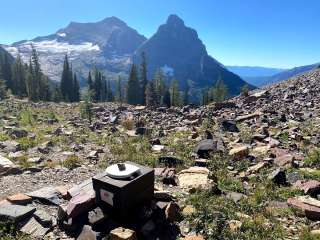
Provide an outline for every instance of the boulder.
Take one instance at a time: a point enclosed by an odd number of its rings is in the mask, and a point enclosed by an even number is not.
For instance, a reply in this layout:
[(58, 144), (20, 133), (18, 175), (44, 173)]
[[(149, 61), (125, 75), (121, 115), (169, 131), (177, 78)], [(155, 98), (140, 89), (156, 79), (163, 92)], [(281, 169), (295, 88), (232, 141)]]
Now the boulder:
[(87, 225), (85, 225), (85, 227), (84, 225), (80, 234), (77, 238), (77, 240), (96, 240), (97, 238), (97, 233), (94, 231), (93, 231), (91, 226)]
[(71, 199), (67, 206), (67, 213), (69, 218), (73, 218), (78, 216), (82, 214), (90, 211), (94, 206), (95, 201), (95, 197), (93, 195), (84, 193), (80, 193), (82, 194), (77, 195)]
[(22, 232), (26, 234), (28, 234), (37, 239), (44, 239), (44, 236), (49, 232), (50, 228), (45, 227), (40, 224), (33, 216), (31, 219), (27, 221), (27, 223), (19, 230)]
[(169, 222), (176, 222), (180, 220), (182, 215), (181, 214), (181, 210), (178, 204), (174, 202), (170, 202), (167, 206), (165, 210), (166, 221), (167, 220)]
[(288, 205), (292, 207), (301, 211), (308, 219), (313, 220), (319, 221), (320, 219), (320, 201), (317, 200), (306, 196), (303, 196), (299, 197), (289, 198), (287, 201)]
[(232, 148), (229, 152), (229, 155), (232, 156), (234, 160), (239, 160), (244, 158), (248, 156), (249, 152), (249, 147), (245, 145), (241, 146), (240, 146)]
[(183, 188), (201, 188), (206, 186), (209, 182), (209, 178), (208, 178), (210, 173), (209, 169), (202, 167), (191, 167), (188, 169), (182, 170), (178, 175), (179, 186)]
[(273, 171), (273, 172), (269, 174), (268, 179), (273, 181), (275, 183), (279, 185), (285, 185), (287, 181), (286, 179), (286, 175), (285, 171), (280, 168), (277, 169)]
[(119, 228), (113, 229), (110, 233), (110, 240), (137, 240), (137, 237), (135, 231), (131, 230), (132, 229), (127, 229), (120, 227)]
[(32, 202), (32, 198), (26, 195), (21, 193), (18, 193), (7, 197), (7, 200), (14, 204), (20, 205), (24, 205)]
[(293, 184), (293, 186), (300, 190), (304, 191), (305, 194), (308, 194), (314, 196), (318, 195), (320, 192), (320, 182), (316, 180), (309, 180), (305, 181), (299, 180)]
[(195, 149), (195, 151), (199, 157), (199, 158), (203, 158), (205, 159), (209, 158), (211, 153), (217, 153), (224, 152), (225, 150), (224, 144), (222, 140), (220, 139), (207, 139), (200, 141)]
[(35, 211), (36, 210), (34, 207), (22, 206), (18, 205), (14, 205), (10, 204), (11, 205), (1, 205), (0, 210), (0, 222), (8, 222), (6, 221), (18, 222), (27, 218), (32, 215)]
[(26, 130), (22, 129), (15, 128), (10, 130), (9, 131), (8, 133), (10, 137), (15, 138), (21, 138), (26, 137), (28, 136), (28, 132)]
[(52, 218), (48, 213), (43, 210), (37, 209), (35, 213), (34, 212), (34, 217), (42, 226), (50, 228), (52, 225)]
[(12, 173), (16, 173), (19, 172), (19, 169), (13, 162), (6, 158), (1, 156), (0, 154), (0, 175), (4, 175)]
[(221, 128), (223, 131), (232, 132), (239, 132), (239, 130), (237, 126), (235, 121), (229, 120), (223, 120), (221, 123)]
[(37, 199), (46, 203), (52, 204), (54, 205), (58, 205), (62, 203), (62, 200), (59, 193), (55, 187), (50, 186), (48, 187), (44, 187), (38, 190), (28, 193), (26, 194), (29, 196), (33, 198), (33, 199)]
[(16, 152), (21, 150), (21, 146), (18, 142), (14, 141), (11, 141), (7, 140), (9, 141), (0, 142), (0, 148), (7, 152)]

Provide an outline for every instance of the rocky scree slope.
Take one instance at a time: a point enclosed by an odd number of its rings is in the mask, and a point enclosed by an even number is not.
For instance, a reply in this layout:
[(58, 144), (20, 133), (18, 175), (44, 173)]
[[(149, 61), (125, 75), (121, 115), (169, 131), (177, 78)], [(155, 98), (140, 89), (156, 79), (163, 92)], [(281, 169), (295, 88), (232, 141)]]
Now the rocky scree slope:
[[(95, 118), (92, 124), (80, 117), (76, 104), (30, 103), (13, 99), (1, 102), (0, 163), (1, 180), (0, 185), (0, 219), (16, 219), (16, 229), (33, 237), (44, 238), (81, 239), (89, 234), (93, 239), (108, 236), (112, 239), (124, 239), (127, 234), (133, 239), (153, 239), (157, 237), (161, 239), (253, 239), (303, 239), (319, 234), (320, 202), (317, 197), (320, 192), (319, 152), (320, 142), (319, 87), (320, 71), (318, 70), (270, 87), (252, 92), (247, 96), (239, 96), (222, 103), (196, 108), (189, 106), (181, 108), (162, 108), (152, 109), (107, 103), (94, 105)], [(125, 226), (116, 223), (97, 208), (92, 197), (91, 177), (105, 169), (109, 164), (129, 160), (154, 167), (156, 176), (155, 194), (152, 207), (145, 206), (137, 216), (136, 224)], [(94, 219), (100, 219), (104, 225), (101, 229)], [(19, 217), (12, 209), (19, 209)], [(82, 193), (80, 200), (76, 195)]]

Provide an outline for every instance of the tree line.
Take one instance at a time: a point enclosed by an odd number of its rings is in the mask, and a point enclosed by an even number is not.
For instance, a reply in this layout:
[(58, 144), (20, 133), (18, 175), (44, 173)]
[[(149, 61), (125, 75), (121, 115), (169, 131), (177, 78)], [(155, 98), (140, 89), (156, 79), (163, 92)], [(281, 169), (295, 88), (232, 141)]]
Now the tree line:
[[(27, 98), (32, 101), (79, 102), (83, 98), (95, 102), (110, 102), (115, 101), (121, 103), (126, 103), (134, 105), (144, 105), (149, 107), (168, 106), (182, 106), (190, 103), (192, 85), (192, 81), (188, 79), (185, 89), (181, 92), (178, 80), (173, 78), (169, 79), (159, 68), (155, 73), (152, 79), (148, 79), (147, 64), (147, 59), (145, 53), (141, 53), (141, 63), (137, 65), (132, 63), (127, 81), (123, 81), (122, 77), (119, 75), (117, 81), (111, 81), (100, 71), (96, 67), (88, 72), (87, 83), (87, 87), (81, 91), (80, 86), (79, 79), (72, 66), (67, 55), (65, 55), (61, 80), (59, 84), (49, 80), (47, 76), (42, 73), (40, 64), (38, 54), (35, 48), (32, 46), (32, 53), (28, 63), (24, 63), (19, 55), (12, 63), (8, 54), (0, 54), (0, 99), (5, 98), (7, 90), (19, 98)], [(213, 87), (204, 89), (201, 94), (201, 103), (204, 105), (214, 102), (224, 101), (228, 96), (228, 90), (221, 77)]]

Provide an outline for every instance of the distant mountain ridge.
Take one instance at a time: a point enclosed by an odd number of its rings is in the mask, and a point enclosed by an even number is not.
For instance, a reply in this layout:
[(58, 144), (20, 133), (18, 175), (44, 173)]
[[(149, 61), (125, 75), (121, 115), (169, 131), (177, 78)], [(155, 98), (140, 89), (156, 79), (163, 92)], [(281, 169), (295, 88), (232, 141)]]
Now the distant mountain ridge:
[(156, 33), (149, 40), (121, 20), (115, 17), (111, 17), (95, 23), (82, 23), (72, 22), (64, 28), (59, 29), (56, 33), (41, 37), (17, 42), (10, 45), (3, 45), (4, 48), (14, 56), (21, 55), (23, 61), (28, 62), (31, 54), (31, 44), (37, 49), (43, 72), (53, 80), (59, 81), (61, 77), (62, 67), (65, 54), (68, 54), (74, 71), (79, 74), (83, 86), (89, 70), (96, 66), (99, 69), (110, 79), (116, 79), (116, 75), (121, 74), (126, 75), (130, 67), (133, 62), (139, 62), (139, 58), (142, 51), (146, 52), (148, 67), (149, 80), (159, 67), (167, 74), (178, 79), (182, 88), (186, 86), (187, 79), (194, 81), (194, 87), (201, 91), (202, 88), (211, 87), (218, 79), (222, 78), (228, 87), (231, 95), (238, 94), (242, 86), (246, 84), (240, 77), (226, 69), (223, 65), (210, 56), (208, 54), (205, 46), (199, 38), (197, 32), (193, 29), (185, 26), (184, 21), (176, 15), (171, 15), (165, 24), (161, 25)]
[(289, 69), (275, 68), (266, 67), (254, 66), (226, 66), (226, 68), (242, 77), (263, 77), (272, 76), (287, 70)]
[(272, 68), (258, 67), (236, 66), (226, 66), (229, 70), (234, 72), (240, 76), (246, 81), (251, 84), (255, 86), (260, 87), (283, 81), (296, 76), (313, 70), (317, 68), (320, 64), (320, 63), (316, 63), (318, 64), (314, 64), (297, 67), (290, 69), (282, 69)]

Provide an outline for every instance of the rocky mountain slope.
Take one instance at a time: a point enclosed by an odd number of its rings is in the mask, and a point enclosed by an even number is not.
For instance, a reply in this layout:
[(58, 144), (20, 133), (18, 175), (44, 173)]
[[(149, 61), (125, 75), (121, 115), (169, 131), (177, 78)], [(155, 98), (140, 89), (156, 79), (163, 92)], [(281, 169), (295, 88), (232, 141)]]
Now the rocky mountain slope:
[(160, 68), (169, 76), (173, 76), (179, 80), (183, 88), (187, 85), (187, 80), (192, 80), (197, 88), (211, 86), (221, 77), (229, 89), (231, 95), (239, 93), (242, 86), (246, 84), (241, 78), (229, 71), (220, 63), (210, 56), (208, 54), (205, 46), (199, 38), (197, 32), (193, 29), (186, 26), (185, 25), (182, 19), (175, 15), (171, 15), (165, 24), (161, 25), (156, 33), (137, 50), (134, 57), (134, 62), (139, 62), (141, 53), (144, 51), (148, 59), (149, 72), (150, 78), (156, 70)]
[(95, 66), (109, 74), (117, 74), (122, 72), (126, 72), (131, 64), (131, 57), (133, 53), (146, 39), (135, 30), (129, 27), (126, 23), (115, 17), (111, 17), (95, 23), (82, 23), (72, 22), (65, 28), (59, 30), (54, 34), (42, 37), (38, 37), (32, 40), (18, 42), (4, 48), (15, 57), (19, 52), (24, 61), (28, 62), (31, 51), (31, 44), (38, 50), (43, 71), (53, 80), (60, 81), (64, 56), (68, 54), (75, 70), (83, 77), (86, 77), (89, 70)]
[(31, 51), (31, 44), (35, 47), (39, 53), (41, 66), (45, 74), (49, 76), (52, 80), (59, 81), (61, 77), (62, 67), (65, 53), (68, 53), (74, 69), (80, 76), (83, 84), (89, 70), (96, 66), (105, 73), (108, 78), (113, 79), (117, 79), (114, 74), (127, 74), (132, 61), (138, 62), (142, 51), (146, 52), (148, 63), (148, 71), (150, 79), (158, 68), (161, 68), (169, 77), (173, 76), (179, 80), (182, 88), (186, 86), (187, 80), (192, 80), (196, 89), (200, 92), (201, 88), (210, 87), (221, 77), (228, 87), (231, 95), (238, 94), (242, 86), (246, 84), (241, 78), (229, 71), (207, 53), (206, 48), (199, 38), (196, 31), (185, 26), (183, 21), (178, 17), (173, 15), (168, 18), (167, 23), (161, 26), (156, 34), (148, 40), (136, 31), (128, 26), (122, 21), (114, 17), (108, 18), (96, 23), (80, 23), (72, 22), (65, 28), (59, 30), (55, 33), (48, 36), (38, 37), (32, 40), (18, 42), (8, 46), (2, 46), (15, 57), (19, 52), (24, 61), (28, 62)]
[[(14, 220), (16, 229), (33, 237), (54, 239), (58, 236), (64, 239), (88, 239), (100, 239), (108, 235), (112, 239), (166, 239), (271, 239), (312, 239), (319, 235), (320, 203), (318, 197), (320, 193), (319, 149), (320, 145), (320, 105), (318, 100), (320, 92), (320, 69), (253, 92), (246, 96), (239, 96), (222, 103), (196, 108), (191, 107), (150, 109), (126, 105), (120, 106), (113, 103), (98, 104), (94, 106), (94, 119), (91, 124), (80, 116), (77, 104), (30, 103), (12, 99), (0, 103), (0, 180), (0, 220)], [(153, 167), (156, 175), (154, 197), (151, 206), (147, 205), (137, 211), (134, 222), (124, 225), (115, 222), (113, 218), (104, 214), (94, 201), (91, 178), (111, 164), (128, 160)], [(0, 236), (5, 233), (0, 227)]]

